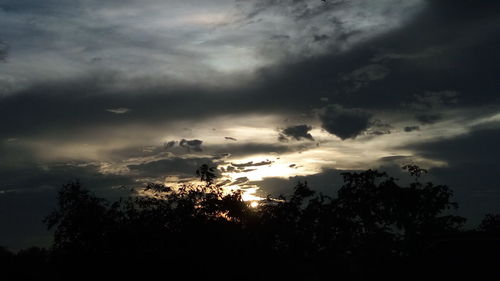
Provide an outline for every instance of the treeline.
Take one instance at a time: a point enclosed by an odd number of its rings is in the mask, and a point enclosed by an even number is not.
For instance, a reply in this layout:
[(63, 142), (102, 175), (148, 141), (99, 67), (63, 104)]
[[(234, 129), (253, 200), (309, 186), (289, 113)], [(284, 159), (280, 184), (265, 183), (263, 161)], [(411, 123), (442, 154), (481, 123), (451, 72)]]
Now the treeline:
[(254, 207), (243, 201), (239, 191), (227, 194), (215, 183), (213, 170), (203, 165), (197, 174), (207, 183), (201, 186), (185, 186), (174, 189), (160, 184), (149, 184), (139, 192), (116, 202), (110, 202), (96, 196), (76, 182), (64, 185), (59, 192), (57, 209), (44, 220), (47, 226), (54, 231), (54, 242), (50, 249), (30, 248), (15, 254), (0, 248), (1, 280), (82, 280), (108, 278), (115, 280), (126, 278), (173, 280), (183, 279), (262, 280), (418, 280), (462, 278), (467, 276), (475, 279), (495, 276), (500, 259), (500, 216), (488, 215), (475, 231), (462, 231), (466, 219), (452, 214), (458, 206), (452, 200), (452, 191), (447, 186), (420, 182), (424, 170), (412, 165), (404, 167), (415, 180), (405, 187), (385, 173), (372, 170), (356, 173), (343, 173), (344, 183), (335, 198), (316, 193), (305, 183), (298, 183), (290, 197), (268, 198)]

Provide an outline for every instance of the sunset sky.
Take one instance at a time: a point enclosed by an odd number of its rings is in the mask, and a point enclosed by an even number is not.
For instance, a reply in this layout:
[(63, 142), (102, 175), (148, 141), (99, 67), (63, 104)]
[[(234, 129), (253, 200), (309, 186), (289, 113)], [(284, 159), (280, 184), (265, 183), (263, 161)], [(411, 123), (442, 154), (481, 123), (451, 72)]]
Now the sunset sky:
[(461, 206), (460, 213), (474, 223), (487, 212), (500, 212), (500, 5), (499, 1), (415, 0), (138, 0), (0, 0), (0, 233), (0, 244), (15, 248), (46, 243), (48, 235), (40, 221), (55, 205), (55, 195), (60, 185), (77, 178), (96, 193), (112, 198), (121, 193), (120, 187), (137, 188), (148, 182), (175, 183), (192, 181), (197, 167), (203, 164), (217, 165), (226, 188), (242, 188), (246, 199), (289, 193), (298, 180), (307, 180), (314, 189), (333, 196), (341, 183), (341, 170), (381, 169), (403, 179), (400, 165), (412, 163), (429, 169), (428, 180), (449, 185)]

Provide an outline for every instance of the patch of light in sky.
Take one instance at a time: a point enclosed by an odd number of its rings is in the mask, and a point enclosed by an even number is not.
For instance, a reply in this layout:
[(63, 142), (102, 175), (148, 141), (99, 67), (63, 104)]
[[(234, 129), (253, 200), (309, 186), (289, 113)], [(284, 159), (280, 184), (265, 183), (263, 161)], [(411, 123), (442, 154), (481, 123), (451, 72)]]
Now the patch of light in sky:
[(243, 71), (251, 69), (255, 69), (259, 67), (264, 66), (265, 63), (258, 59), (257, 54), (256, 56), (255, 51), (250, 48), (235, 46), (226, 45), (217, 47), (219, 50), (212, 52), (214, 53), (207, 54), (207, 57), (204, 61), (213, 68), (218, 71), (225, 72)]

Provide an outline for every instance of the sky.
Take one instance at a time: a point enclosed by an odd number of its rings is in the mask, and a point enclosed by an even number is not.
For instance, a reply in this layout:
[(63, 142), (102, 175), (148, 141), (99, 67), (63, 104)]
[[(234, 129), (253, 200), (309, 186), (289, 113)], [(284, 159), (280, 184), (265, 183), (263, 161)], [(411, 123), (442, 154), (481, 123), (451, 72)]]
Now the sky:
[(34, 245), (47, 245), (50, 236), (41, 221), (55, 206), (57, 189), (63, 184), (76, 179), (100, 196), (115, 198), (123, 194), (123, 188), (139, 188), (149, 181), (172, 185), (193, 181), (196, 169), (203, 164), (217, 166), (221, 182), (227, 190), (244, 189), (244, 200), (256, 200), (269, 194), (289, 194), (297, 182), (307, 180), (311, 187), (326, 194), (334, 195), (342, 183), (340, 172), (378, 168), (404, 180), (403, 164), (417, 164), (429, 170), (426, 180), (450, 186), (460, 207), (458, 212), (474, 224), (486, 213), (500, 213), (500, 78), (500, 2), (484, 0), (187, 0), (73, 0), (0, 0), (0, 229), (0, 244), (13, 249)]

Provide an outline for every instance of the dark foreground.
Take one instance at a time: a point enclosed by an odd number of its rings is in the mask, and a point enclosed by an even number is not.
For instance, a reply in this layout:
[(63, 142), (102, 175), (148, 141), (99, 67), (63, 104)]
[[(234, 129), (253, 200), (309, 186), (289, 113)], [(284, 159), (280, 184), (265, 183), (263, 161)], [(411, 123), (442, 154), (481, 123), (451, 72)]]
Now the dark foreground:
[(205, 186), (185, 186), (179, 190), (151, 183), (139, 194), (131, 194), (128, 198), (112, 203), (97, 197), (77, 183), (66, 184), (59, 192), (59, 207), (44, 220), (54, 231), (54, 244), (50, 249), (30, 248), (14, 254), (0, 247), (0, 280), (99, 280), (105, 278), (113, 280), (125, 279), (152, 280), (393, 280), (500, 280), (500, 215), (488, 215), (475, 231), (461, 231), (465, 219), (450, 214), (457, 205), (451, 201), (452, 193), (449, 187), (420, 182), (420, 176), (426, 171), (414, 166), (406, 166), (415, 181), (407, 186), (400, 186), (396, 180), (383, 173), (370, 170), (360, 173), (344, 173), (344, 183), (336, 198), (316, 194), (304, 183), (299, 183), (290, 197), (269, 198), (253, 209), (241, 199), (241, 193), (224, 194), (214, 181), (214, 175), (209, 167), (202, 167), (199, 172)]

